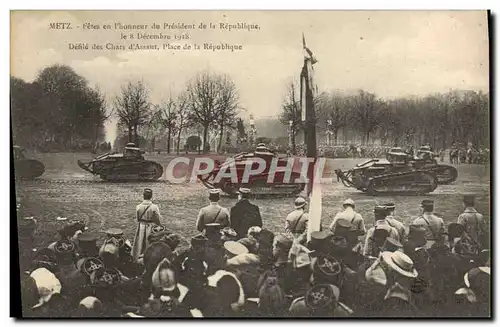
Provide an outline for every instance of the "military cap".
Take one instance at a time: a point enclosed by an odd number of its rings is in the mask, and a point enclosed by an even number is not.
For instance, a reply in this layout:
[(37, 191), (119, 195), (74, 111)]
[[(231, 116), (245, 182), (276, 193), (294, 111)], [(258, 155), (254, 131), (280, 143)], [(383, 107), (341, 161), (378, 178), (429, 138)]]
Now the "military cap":
[(164, 225), (155, 225), (151, 228), (151, 232), (154, 234), (160, 233), (161, 232), (165, 232), (166, 228)]
[(390, 237), (387, 237), (385, 240), (381, 250), (382, 251), (394, 252), (402, 248), (402, 244), (396, 240)]
[(328, 309), (330, 306), (338, 301), (340, 295), (340, 291), (338, 287), (334, 285), (330, 284), (318, 284), (312, 287), (306, 294), (305, 298), (305, 302), (307, 307), (314, 310), (323, 309)]
[(221, 192), (221, 190), (216, 188), (212, 188), (214, 189), (210, 189), (208, 190), (209, 194), (220, 194)]
[(378, 205), (374, 207), (374, 214), (378, 215), (382, 215), (387, 214), (388, 210), (387, 207)]
[(344, 200), (343, 205), (349, 205), (354, 206), (355, 204), (355, 203), (351, 198), (347, 198), (349, 199)]
[(205, 245), (208, 240), (204, 235), (200, 234), (197, 235), (191, 238), (191, 246), (194, 247), (202, 247)]
[(248, 188), (239, 188), (238, 193), (243, 194), (250, 194), (251, 192), (252, 191)]
[(112, 268), (101, 268), (92, 272), (91, 276), (90, 277), (91, 283), (97, 286), (113, 286), (117, 284), (122, 281), (121, 280), (120, 274), (116, 269)]
[(463, 202), (467, 204), (474, 204), (475, 200), (475, 195), (473, 194), (465, 194), (463, 197)]
[(59, 264), (60, 263), (69, 263), (73, 261), (75, 253), (76, 247), (74, 243), (68, 240), (60, 240), (55, 243), (54, 247), (54, 251), (58, 259)]
[(313, 273), (314, 283), (324, 283), (322, 282), (330, 283), (338, 285), (342, 282), (342, 278), (341, 274), (342, 270), (342, 267), (339, 261), (335, 258), (329, 255), (325, 254), (321, 254), (316, 261), (313, 268)]
[(89, 257), (87, 258), (83, 258), (78, 260), (76, 264), (77, 269), (81, 272), (85, 274), (90, 277), (92, 273), (96, 270), (103, 268), (104, 268), (104, 263), (99, 258), (95, 257)]
[(152, 189), (148, 188), (145, 188), (144, 190), (144, 194), (153, 194), (153, 193)]
[(260, 143), (256, 145), (258, 146), (256, 147), (266, 147), (266, 144), (264, 143)]
[(319, 252), (325, 252), (329, 245), (329, 242), (330, 238), (334, 235), (328, 230), (325, 230), (321, 231), (316, 231), (311, 233), (311, 238), (307, 245), (308, 249), (312, 251)]
[(79, 250), (85, 254), (97, 254), (98, 252), (97, 241), (98, 237), (96, 234), (92, 233), (83, 233), (78, 236), (78, 246)]
[(235, 256), (238, 255), (248, 253), (248, 249), (242, 244), (234, 241), (228, 241), (224, 242), (224, 247), (227, 252)]
[(433, 200), (425, 199), (423, 201), (422, 199), (421, 206), (427, 206), (434, 205), (434, 201)]
[(389, 203), (385, 203), (383, 206), (388, 210), (392, 210), (395, 209), (395, 204), (391, 202), (387, 202)]
[(106, 233), (108, 237), (113, 237), (113, 236), (117, 237), (119, 236), (123, 236), (123, 230), (122, 230), (118, 228), (111, 228), (107, 230)]

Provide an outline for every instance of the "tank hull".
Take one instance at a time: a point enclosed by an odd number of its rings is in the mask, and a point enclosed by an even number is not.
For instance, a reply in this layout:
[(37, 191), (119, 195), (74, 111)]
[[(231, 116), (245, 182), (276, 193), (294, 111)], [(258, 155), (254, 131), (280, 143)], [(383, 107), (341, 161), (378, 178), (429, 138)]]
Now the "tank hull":
[(163, 167), (159, 164), (153, 161), (144, 160), (113, 158), (102, 158), (102, 159), (94, 160), (88, 163), (78, 161), (78, 165), (83, 169), (95, 175), (99, 175), (101, 179), (108, 181), (137, 181), (158, 180), (163, 174)]
[(42, 175), (45, 171), (45, 167), (43, 163), (37, 160), (31, 159), (22, 159), (14, 161), (14, 165), (15, 177), (23, 179), (33, 179), (38, 177)]

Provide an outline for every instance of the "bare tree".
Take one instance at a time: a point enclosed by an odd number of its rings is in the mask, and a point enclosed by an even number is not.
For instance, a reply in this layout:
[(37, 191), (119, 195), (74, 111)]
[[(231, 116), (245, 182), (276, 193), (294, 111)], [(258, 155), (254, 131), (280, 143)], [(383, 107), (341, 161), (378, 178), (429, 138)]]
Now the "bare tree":
[(170, 97), (167, 101), (156, 107), (159, 115), (159, 119), (163, 128), (167, 134), (167, 153), (171, 152), (172, 135), (176, 132), (177, 124), (176, 126), (177, 120), (177, 103)]
[(216, 121), (219, 131), (219, 140), (217, 150), (219, 153), (221, 148), (223, 139), (224, 128), (232, 129), (236, 128), (236, 117), (238, 113), (239, 97), (237, 93), (236, 87), (233, 81), (226, 75), (220, 77), (218, 81), (219, 87), (219, 93), (217, 98), (216, 109)]
[(142, 80), (135, 83), (130, 82), (121, 87), (120, 95), (115, 98), (114, 105), (120, 121), (122, 124), (128, 128), (129, 142), (137, 142), (137, 137), (138, 127), (143, 126), (150, 121), (150, 109), (149, 94)]
[(189, 107), (188, 98), (189, 100), (188, 94), (184, 92), (179, 95), (176, 100), (177, 104), (176, 126), (177, 126), (177, 142), (176, 148), (177, 154), (179, 154), (180, 148), (180, 138), (183, 130), (191, 125), (189, 118)]
[(211, 74), (208, 72), (204, 72), (199, 74), (188, 83), (187, 90), (189, 98), (190, 116), (191, 120), (203, 128), (203, 143), (204, 147), (203, 152), (206, 153), (208, 149), (207, 145), (208, 133), (209, 128), (215, 124), (217, 119), (220, 90), (220, 76)]
[(327, 129), (329, 129), (333, 133), (334, 137), (334, 143), (337, 144), (339, 130), (347, 125), (347, 98), (339, 94), (333, 92), (322, 94), (318, 97), (318, 103), (317, 108), (318, 116)]
[(349, 107), (352, 121), (359, 131), (363, 133), (363, 143), (368, 144), (369, 140), (370, 134), (374, 132), (380, 123), (380, 110), (382, 106), (382, 101), (378, 100), (374, 94), (360, 90), (359, 89), (358, 94), (349, 98)]
[(292, 145), (292, 153), (295, 154), (296, 152), (296, 135), (302, 123), (301, 118), (301, 112), (298, 95), (295, 91), (295, 87), (293, 82), (287, 85), (287, 92), (283, 100), (282, 105), (282, 110), (279, 117), (280, 122), (285, 125), (291, 127), (292, 139), (291, 137)]

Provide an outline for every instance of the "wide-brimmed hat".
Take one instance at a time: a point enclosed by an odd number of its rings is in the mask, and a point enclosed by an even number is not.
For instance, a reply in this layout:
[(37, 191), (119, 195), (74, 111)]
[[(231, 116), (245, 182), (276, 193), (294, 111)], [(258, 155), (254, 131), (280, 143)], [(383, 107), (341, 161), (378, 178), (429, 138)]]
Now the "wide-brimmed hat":
[(224, 247), (227, 252), (228, 253), (234, 256), (242, 254), (248, 253), (248, 249), (242, 244), (238, 242), (232, 241), (228, 241), (224, 242)]
[(418, 276), (418, 271), (414, 268), (414, 264), (410, 257), (402, 252), (398, 251), (394, 252), (390, 252), (386, 251), (381, 254), (383, 261), (394, 271), (405, 277), (414, 278)]
[(307, 201), (302, 197), (298, 197), (294, 202), (294, 207), (297, 209), (303, 208), (307, 203)]
[(76, 252), (76, 244), (68, 240), (59, 240), (61, 241), (57, 241), (54, 245), (54, 251), (56, 255), (58, 262), (58, 263), (63, 264), (71, 263), (74, 261)]
[(326, 309), (338, 301), (340, 295), (340, 291), (338, 287), (334, 285), (330, 284), (317, 284), (308, 290), (306, 294), (305, 299), (306, 306), (314, 310), (321, 309)]
[(39, 268), (34, 270), (30, 275), (35, 281), (39, 296), (39, 300), (37, 304), (32, 308), (37, 308), (41, 306), (50, 301), (50, 300), (54, 294), (60, 294), (62, 287), (61, 283), (57, 277), (51, 272), (45, 268)]
[(474, 289), (477, 287), (483, 282), (488, 279), (489, 280), (491, 274), (491, 270), (490, 267), (477, 267), (470, 269), (464, 276), (464, 282), (466, 286), (472, 289)]
[(175, 269), (173, 267), (171, 262), (166, 257), (158, 264), (155, 270), (152, 275), (152, 286), (155, 288), (160, 288), (164, 290), (171, 290), (175, 288), (177, 284), (177, 277), (175, 273)]
[(244, 188), (240, 187), (238, 191), (239, 194), (250, 194), (251, 192), (252, 191), (248, 188)]
[(393, 252), (400, 250), (402, 248), (402, 244), (396, 240), (390, 237), (387, 237), (384, 242), (383, 247), (382, 245), (381, 251), (386, 252), (384, 251)]

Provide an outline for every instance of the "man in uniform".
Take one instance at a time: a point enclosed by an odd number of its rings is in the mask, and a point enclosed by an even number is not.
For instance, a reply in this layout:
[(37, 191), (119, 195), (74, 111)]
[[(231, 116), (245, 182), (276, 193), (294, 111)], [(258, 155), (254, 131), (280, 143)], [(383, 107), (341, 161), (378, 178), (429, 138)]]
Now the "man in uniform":
[(209, 189), (209, 198), (210, 204), (207, 206), (200, 209), (197, 220), (196, 226), (198, 231), (203, 232), (206, 224), (219, 223), (221, 228), (230, 226), (230, 215), (228, 210), (218, 204), (220, 197), (220, 189)]
[(288, 214), (286, 220), (285, 231), (290, 233), (294, 235), (294, 237), (298, 237), (307, 230), (308, 218), (308, 213), (305, 212), (305, 207), (307, 204), (306, 200), (302, 197), (298, 197), (294, 202), (295, 210)]
[(466, 194), (463, 199), (463, 203), (465, 209), (463, 213), (459, 215), (457, 223), (463, 225), (467, 234), (477, 244), (479, 244), (486, 248), (488, 247), (487, 240), (486, 241), (487, 234), (487, 230), (483, 215), (478, 212), (474, 207), (475, 201), (475, 195)]
[(366, 235), (365, 242), (365, 246), (363, 252), (364, 256), (374, 257), (378, 257), (381, 248), (388, 237), (399, 240), (399, 236), (397, 230), (389, 225), (386, 219), (387, 211), (385, 207), (381, 206), (376, 206), (374, 209), (375, 223), (373, 227), (369, 229)]
[(244, 238), (247, 234), (250, 227), (255, 226), (262, 227), (262, 220), (260, 212), (259, 207), (249, 202), (250, 189), (246, 188), (239, 188), (239, 201), (231, 209), (230, 215), (231, 219), (231, 227), (236, 231), (238, 239)]
[(413, 220), (412, 225), (422, 226), (426, 230), (425, 234), (426, 242), (427, 240), (426, 248), (430, 248), (436, 241), (442, 241), (444, 231), (444, 223), (443, 219), (433, 214), (434, 206), (434, 200), (423, 200), (420, 207), (422, 212), (421, 215)]
[(159, 210), (158, 206), (152, 203), (153, 191), (149, 188), (144, 189), (143, 198), (144, 198), (143, 202), (136, 207), (136, 218), (138, 222), (138, 225), (134, 239), (133, 246), (131, 254), (134, 261), (136, 261), (140, 255), (144, 253), (149, 244), (148, 243), (148, 238), (151, 232), (151, 228), (155, 225), (161, 225), (162, 217)]
[(355, 211), (355, 202), (351, 199), (346, 199), (343, 204), (344, 211), (337, 213), (329, 227), (331, 231), (335, 234), (335, 230), (338, 220), (347, 220), (351, 225), (351, 229), (356, 232), (358, 236), (363, 236), (366, 232), (364, 221), (361, 215)]
[(394, 217), (395, 205), (393, 202), (384, 204), (385, 209), (386, 207), (387, 213), (386, 220), (389, 224), (389, 225), (397, 230), (399, 235), (399, 240), (400, 242), (404, 242), (406, 235), (406, 230), (404, 224), (399, 221)]

